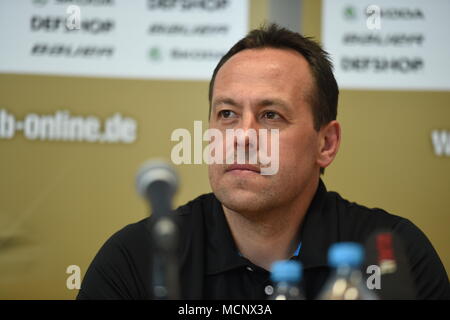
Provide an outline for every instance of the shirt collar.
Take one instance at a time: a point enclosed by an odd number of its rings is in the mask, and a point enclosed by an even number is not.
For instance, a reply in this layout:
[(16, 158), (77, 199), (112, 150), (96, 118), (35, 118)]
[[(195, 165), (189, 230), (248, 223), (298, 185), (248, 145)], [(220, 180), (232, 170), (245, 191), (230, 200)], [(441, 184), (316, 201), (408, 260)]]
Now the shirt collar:
[(332, 204), (326, 188), (322, 180), (320, 180), (315, 196), (313, 198), (302, 223), (300, 231), (302, 247), (299, 255), (299, 259), (302, 263), (304, 269), (319, 267), (324, 267), (328, 266), (328, 250), (331, 244), (338, 241), (339, 229), (337, 210), (336, 206)]
[(302, 242), (300, 241), (296, 250), (294, 253), (293, 257), (297, 257), (299, 256), (302, 244)]
[[(301, 240), (293, 258), (301, 261), (304, 269), (310, 268), (327, 266), (327, 254), (329, 246), (337, 240), (337, 216), (330, 205), (326, 203), (327, 190), (324, 184), (320, 179), (317, 190), (309, 207), (301, 226)], [(213, 195), (213, 201), (210, 212), (205, 212), (205, 220), (207, 233), (206, 256), (206, 272), (210, 275), (223, 272), (246, 265), (246, 259), (239, 255), (233, 238), (224, 214), (222, 206), (217, 198)]]

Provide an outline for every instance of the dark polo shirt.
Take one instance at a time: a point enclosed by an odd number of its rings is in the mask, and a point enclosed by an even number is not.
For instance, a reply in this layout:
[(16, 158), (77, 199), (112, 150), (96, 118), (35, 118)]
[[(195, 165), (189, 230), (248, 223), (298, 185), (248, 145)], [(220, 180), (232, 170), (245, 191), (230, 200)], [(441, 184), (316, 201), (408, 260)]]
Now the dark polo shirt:
[[(417, 299), (450, 299), (450, 287), (446, 272), (437, 254), (426, 236), (414, 225), (406, 219), (392, 215), (380, 209), (371, 209), (349, 202), (334, 192), (328, 192), (321, 180), (318, 189), (305, 216), (301, 229), (301, 248), (297, 256), (291, 258), (301, 260), (304, 270), (302, 285), (307, 299), (314, 299), (322, 287), (329, 273), (327, 265), (327, 253), (330, 245), (336, 242), (351, 241), (363, 243), (371, 233), (380, 229), (393, 231), (402, 239), (415, 284)], [(228, 226), (221, 204), (213, 194), (205, 194), (178, 208), (175, 214), (181, 229), (181, 245), (179, 255), (182, 299), (266, 299), (265, 289), (270, 283), (268, 271), (258, 266), (239, 254)], [(95, 257), (86, 273), (77, 299), (151, 299), (151, 257), (152, 247), (149, 237), (148, 218), (127, 226), (112, 236), (103, 246)]]

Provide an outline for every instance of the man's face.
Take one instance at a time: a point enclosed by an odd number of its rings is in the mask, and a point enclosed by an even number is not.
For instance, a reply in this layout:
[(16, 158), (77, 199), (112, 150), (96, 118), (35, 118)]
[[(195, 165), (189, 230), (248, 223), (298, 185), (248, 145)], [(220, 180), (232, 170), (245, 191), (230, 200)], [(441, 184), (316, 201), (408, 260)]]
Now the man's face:
[(225, 129), (241, 129), (245, 130), (279, 129), (279, 169), (275, 175), (263, 175), (251, 170), (231, 170), (230, 164), (213, 164), (209, 166), (209, 177), (212, 190), (224, 206), (239, 213), (257, 214), (278, 207), (287, 205), (299, 198), (307, 185), (319, 178), (319, 167), (317, 160), (319, 149), (319, 134), (314, 128), (314, 122), (309, 98), (314, 88), (313, 79), (307, 61), (298, 53), (292, 50), (266, 48), (262, 49), (247, 49), (236, 54), (223, 65), (216, 76), (212, 98), (212, 109), (210, 117), (210, 128), (216, 128), (223, 132), (225, 138)]

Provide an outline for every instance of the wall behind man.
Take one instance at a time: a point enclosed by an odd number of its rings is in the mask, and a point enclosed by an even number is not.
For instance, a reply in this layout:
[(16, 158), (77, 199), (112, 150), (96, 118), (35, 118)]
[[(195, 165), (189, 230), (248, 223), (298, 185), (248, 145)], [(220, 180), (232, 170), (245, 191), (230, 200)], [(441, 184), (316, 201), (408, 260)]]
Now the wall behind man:
[[(448, 232), (450, 223), (450, 157), (435, 156), (430, 133), (435, 129), (450, 129), (450, 91), (395, 91), (341, 90), (338, 109), (338, 119), (342, 126), (342, 145), (336, 160), (326, 171), (324, 179), (329, 190), (335, 190), (348, 199), (370, 207), (380, 207), (392, 213), (409, 219), (421, 229), (430, 239), (449, 273), (450, 267), (450, 233)], [(304, 34), (321, 39), (321, 1), (303, 0), (302, 30)]]

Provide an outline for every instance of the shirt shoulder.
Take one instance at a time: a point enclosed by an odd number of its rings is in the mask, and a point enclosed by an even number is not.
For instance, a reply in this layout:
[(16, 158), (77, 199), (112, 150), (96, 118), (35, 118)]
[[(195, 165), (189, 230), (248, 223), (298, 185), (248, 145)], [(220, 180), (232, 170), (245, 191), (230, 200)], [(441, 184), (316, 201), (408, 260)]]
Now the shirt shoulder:
[(336, 218), (339, 225), (340, 235), (341, 237), (361, 240), (365, 239), (370, 232), (382, 229), (393, 229), (400, 223), (408, 221), (404, 218), (390, 213), (380, 208), (370, 208), (355, 202), (351, 202), (345, 199), (335, 192), (327, 192), (325, 202), (325, 206), (329, 206), (325, 210), (336, 213)]
[[(105, 244), (125, 247), (130, 250), (142, 249), (142, 243), (148, 238), (149, 232), (148, 224), (152, 221), (152, 215), (139, 221), (126, 226), (112, 235)], [(176, 217), (185, 217), (187, 218), (195, 216), (201, 216), (204, 211), (211, 206), (214, 199), (214, 194), (210, 193), (201, 195), (196, 198), (177, 208), (174, 213)]]
[[(85, 274), (77, 299), (146, 299), (152, 296), (148, 283), (151, 277), (150, 273), (153, 248), (151, 242), (150, 225), (152, 221), (151, 216), (134, 223), (129, 224), (113, 234), (103, 245), (95, 256)], [(190, 239), (194, 236), (199, 237), (203, 223), (199, 223), (203, 218), (203, 213), (213, 202), (214, 198), (213, 194), (204, 194), (177, 208), (174, 213), (180, 229), (182, 255), (185, 256), (190, 249), (187, 245), (191, 243)]]
[(341, 241), (356, 241), (364, 243), (371, 234), (378, 231), (389, 230), (399, 237), (403, 246), (415, 284), (417, 297), (419, 299), (450, 299), (450, 287), (448, 277), (445, 269), (435, 249), (423, 231), (408, 219), (389, 213), (382, 209), (378, 208), (369, 208), (342, 198), (338, 193), (332, 192), (328, 192), (326, 202), (328, 206), (334, 206), (339, 224), (339, 230)]
[(126, 226), (112, 235), (103, 245), (95, 256), (87, 270), (80, 288), (77, 299), (144, 299), (149, 296), (148, 287), (142, 284), (146, 283), (141, 279), (146, 279), (149, 275), (149, 255), (150, 241), (146, 226), (147, 218), (137, 222)]

